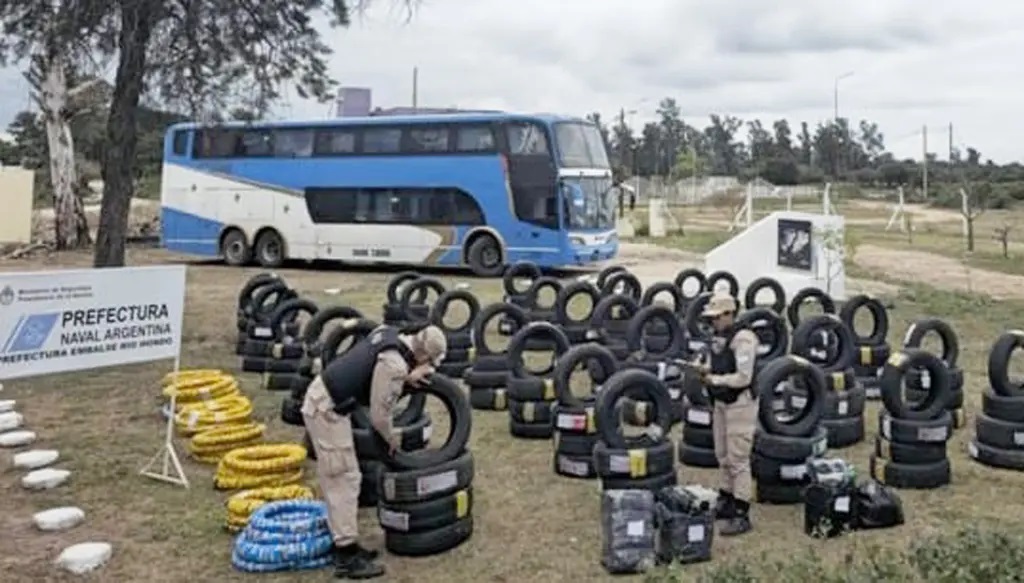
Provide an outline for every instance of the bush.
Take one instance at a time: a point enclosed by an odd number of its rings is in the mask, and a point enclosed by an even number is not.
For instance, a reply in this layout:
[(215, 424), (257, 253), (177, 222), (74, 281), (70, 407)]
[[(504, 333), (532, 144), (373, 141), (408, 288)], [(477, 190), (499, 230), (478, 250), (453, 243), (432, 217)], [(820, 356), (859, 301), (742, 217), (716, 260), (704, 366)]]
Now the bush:
[[(812, 549), (782, 557), (766, 553), (754, 560), (742, 559), (712, 566), (699, 575), (692, 571), (701, 567), (668, 566), (650, 573), (644, 578), (647, 583), (680, 583), (684, 581), (696, 581), (706, 583), (802, 583), (845, 583), (887, 581), (899, 581), (910, 583), (987, 583), (1019, 580), (1024, 557), (1024, 535), (998, 531), (969, 528), (953, 534), (932, 535), (919, 538), (904, 551), (853, 542), (852, 549), (835, 562), (825, 559)], [(823, 544), (844, 544), (841, 540)]]

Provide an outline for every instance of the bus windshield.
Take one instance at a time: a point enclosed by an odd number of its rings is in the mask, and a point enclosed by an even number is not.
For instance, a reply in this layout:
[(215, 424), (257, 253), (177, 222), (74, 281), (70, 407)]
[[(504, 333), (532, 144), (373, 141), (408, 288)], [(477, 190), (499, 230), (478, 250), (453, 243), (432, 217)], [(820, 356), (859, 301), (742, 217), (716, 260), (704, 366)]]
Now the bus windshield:
[(615, 227), (615, 216), (616, 200), (611, 178), (600, 177), (565, 178), (567, 184), (579, 186), (579, 190), (573, 197), (573, 188), (567, 189), (567, 221), (569, 229), (610, 229)]
[(555, 137), (559, 153), (560, 166), (568, 168), (610, 168), (610, 163), (603, 138), (599, 130), (595, 125), (577, 122), (561, 122), (555, 124)]

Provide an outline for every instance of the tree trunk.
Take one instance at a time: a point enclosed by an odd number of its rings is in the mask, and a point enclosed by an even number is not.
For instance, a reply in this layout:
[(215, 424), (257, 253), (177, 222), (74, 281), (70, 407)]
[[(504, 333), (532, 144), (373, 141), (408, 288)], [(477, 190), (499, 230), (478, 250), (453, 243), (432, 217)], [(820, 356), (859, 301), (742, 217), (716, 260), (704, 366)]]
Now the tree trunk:
[(107, 150), (102, 169), (104, 188), (94, 259), (94, 267), (120, 267), (125, 265), (125, 249), (133, 186), (133, 177), (137, 143), (137, 110), (143, 88), (147, 46), (151, 36), (155, 7), (150, 7), (150, 1), (121, 2), (121, 27), (118, 42), (119, 60), (107, 124)]
[(967, 226), (967, 252), (974, 252), (975, 248), (974, 225), (975, 217), (969, 213), (966, 218)]
[(90, 232), (82, 201), (78, 194), (78, 181), (73, 138), (67, 114), (69, 89), (64, 65), (58, 57), (42, 65), (39, 102), (44, 120), (49, 153), (50, 177), (53, 199), (55, 246), (59, 250), (87, 247), (91, 242)]

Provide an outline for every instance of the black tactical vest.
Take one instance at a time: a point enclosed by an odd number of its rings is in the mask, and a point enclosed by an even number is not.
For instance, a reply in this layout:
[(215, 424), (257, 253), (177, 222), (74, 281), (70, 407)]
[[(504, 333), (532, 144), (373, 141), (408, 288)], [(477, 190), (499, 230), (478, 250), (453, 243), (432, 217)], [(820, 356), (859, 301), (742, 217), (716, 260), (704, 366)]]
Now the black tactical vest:
[(369, 406), (372, 378), (378, 355), (389, 350), (397, 350), (412, 370), (416, 363), (415, 356), (406, 343), (402, 341), (398, 330), (389, 326), (381, 326), (336, 359), (330, 362), (321, 375), (327, 391), (335, 406), (335, 411), (341, 414), (350, 414), (358, 405)]
[[(746, 328), (741, 326), (733, 326), (724, 333), (723, 349), (717, 353), (713, 350), (710, 351), (710, 362), (711, 374), (716, 375), (731, 374), (737, 372), (737, 366), (735, 354), (730, 347), (732, 341), (736, 334)], [(740, 389), (729, 387), (724, 387), (711, 393), (715, 395), (714, 400), (721, 401), (728, 404), (734, 402), (740, 394)], [(749, 388), (752, 399), (756, 397), (753, 379)]]

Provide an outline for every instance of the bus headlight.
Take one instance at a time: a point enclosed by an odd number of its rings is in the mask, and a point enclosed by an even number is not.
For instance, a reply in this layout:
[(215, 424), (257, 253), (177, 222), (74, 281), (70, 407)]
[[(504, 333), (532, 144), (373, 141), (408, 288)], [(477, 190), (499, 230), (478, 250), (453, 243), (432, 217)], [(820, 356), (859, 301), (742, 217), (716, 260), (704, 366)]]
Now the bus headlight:
[(570, 237), (570, 241), (571, 245), (576, 246), (585, 246), (585, 242), (583, 238), (579, 237)]

